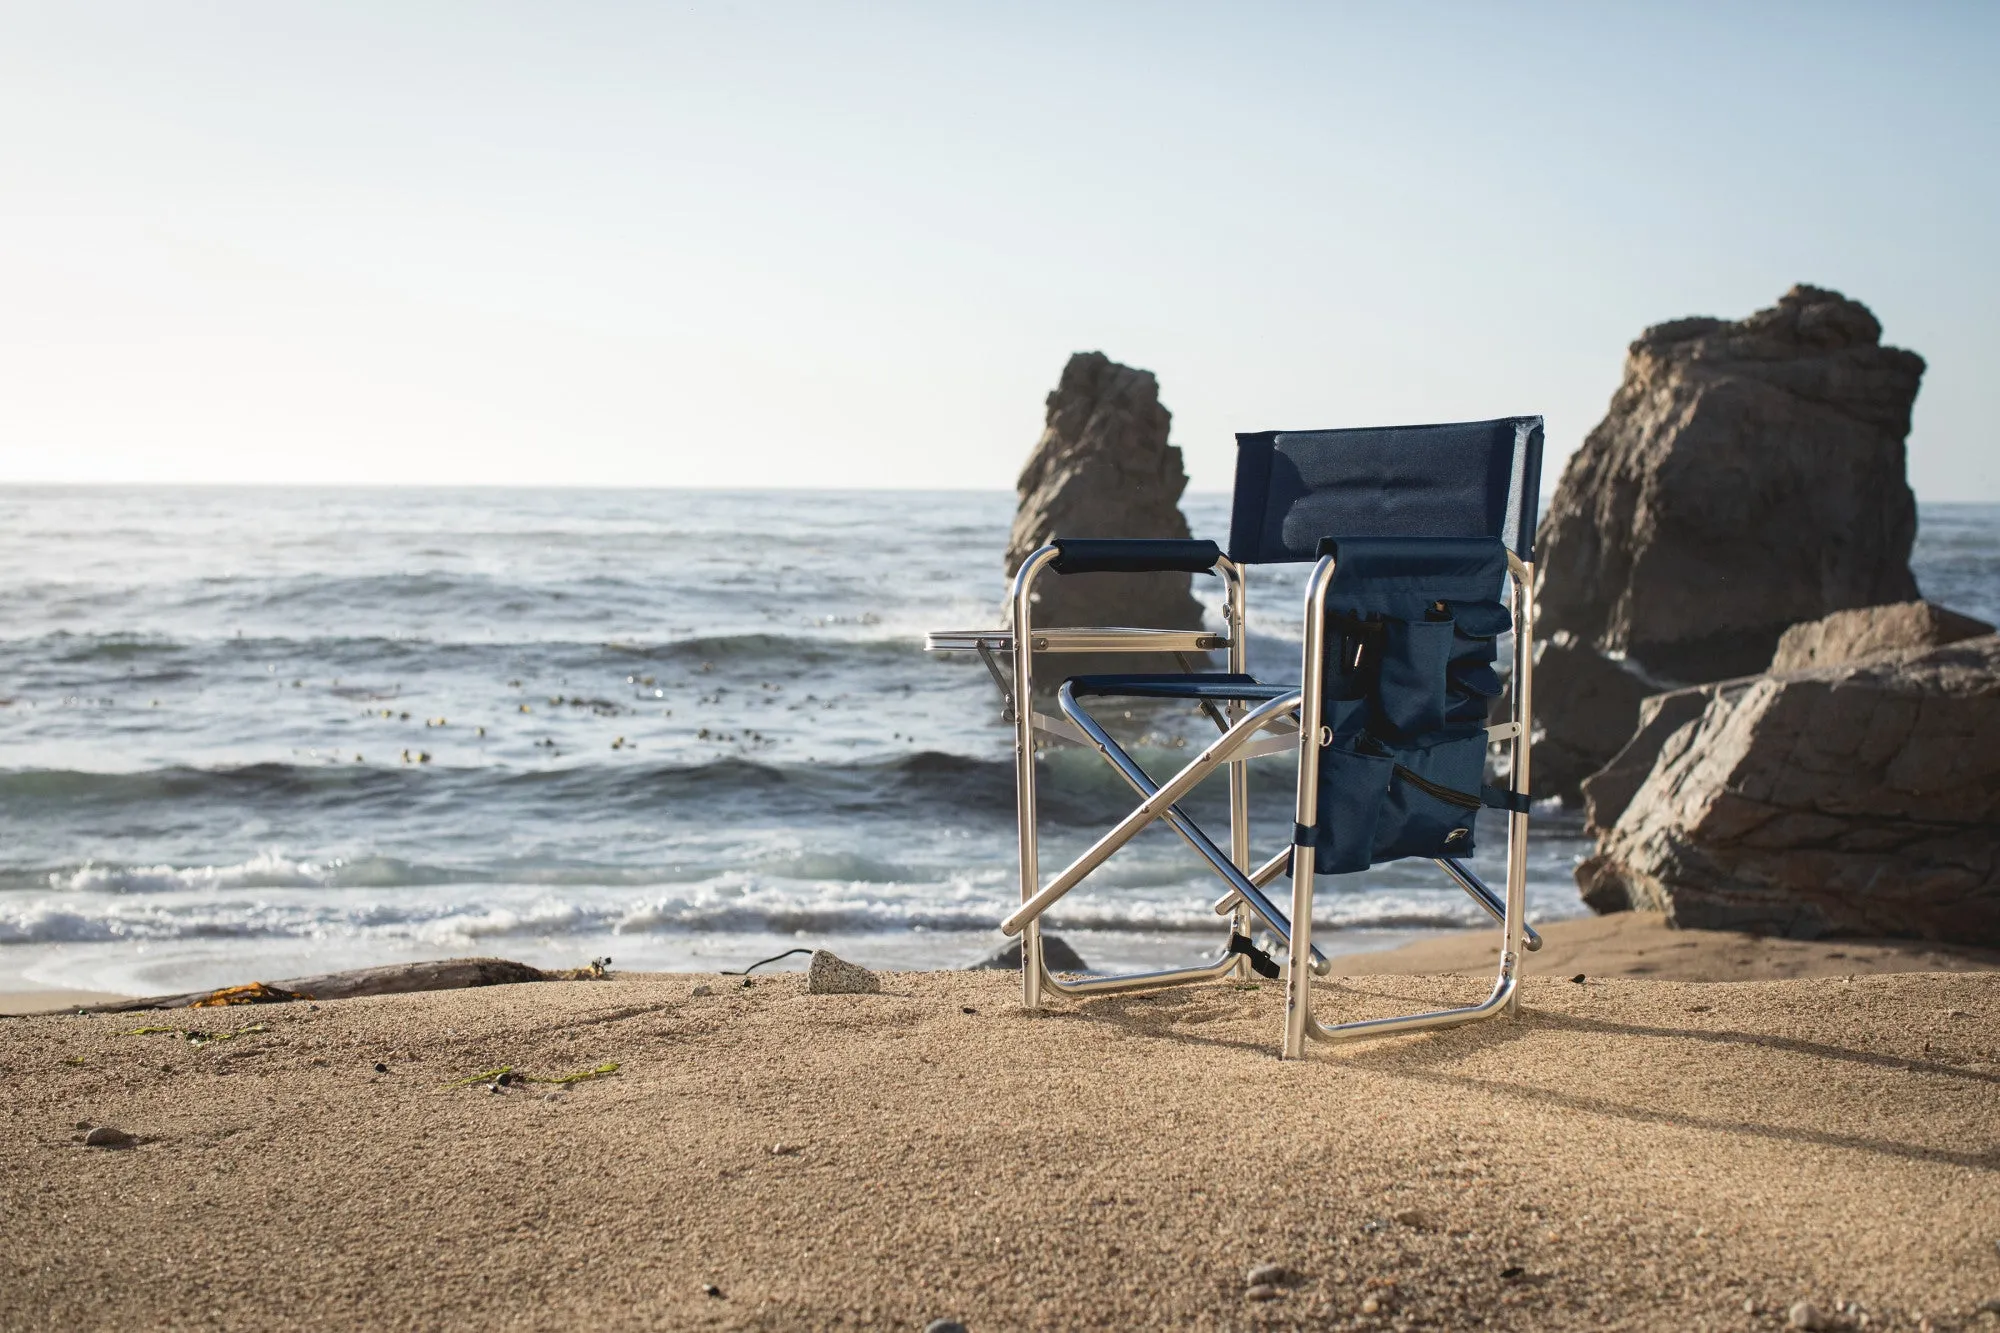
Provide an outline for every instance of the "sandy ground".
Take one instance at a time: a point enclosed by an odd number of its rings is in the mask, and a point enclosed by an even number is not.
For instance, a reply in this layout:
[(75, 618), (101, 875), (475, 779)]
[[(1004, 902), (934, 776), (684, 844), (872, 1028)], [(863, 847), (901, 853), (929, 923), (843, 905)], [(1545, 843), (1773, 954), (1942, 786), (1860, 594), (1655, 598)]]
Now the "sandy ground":
[[(1900, 972), (2000, 971), (2000, 951), (1904, 940), (1866, 939), (1790, 940), (1729, 932), (1672, 930), (1658, 912), (1630, 912), (1557, 922), (1544, 927), (1542, 948), (1524, 955), (1526, 976), (1647, 977), (1666, 980), (1733, 981), (1860, 975)], [(1497, 965), (1497, 929), (1448, 933), (1394, 950), (1342, 956), (1335, 965), (1345, 975), (1491, 973)]]
[[(1630, 912), (1558, 922), (1544, 927), (1543, 948), (1527, 954), (1527, 976), (1653, 977), (1676, 980), (1729, 981), (1921, 971), (2000, 970), (2000, 951), (1900, 940), (1844, 940), (1796, 941), (1724, 932), (1669, 930), (1663, 913)], [(1435, 938), (1391, 950), (1339, 956), (1342, 975), (1490, 974), (1496, 965), (1496, 930), (1488, 929), (1441, 933)], [(82, 990), (47, 989), (0, 993), (0, 1016), (55, 1012), (127, 998), (111, 993)]]
[(68, 1009), (77, 1006), (101, 1003), (126, 998), (113, 993), (70, 989), (43, 989), (34, 991), (0, 992), (0, 1016), (28, 1014)]
[[(2000, 1295), (2000, 974), (1968, 971), (1713, 984), (1650, 979), (1531, 980), (1522, 1018), (1275, 1059), (1277, 989), (1221, 986), (1021, 1010), (1014, 978), (999, 973), (893, 974), (881, 996), (808, 996), (798, 975), (756, 980), (661, 975), (176, 1014), (165, 1021), (207, 1033), (269, 1028), (197, 1046), (171, 1033), (125, 1035), (161, 1016), (37, 1017), (0, 1024), (0, 1328), (909, 1328), (948, 1316), (972, 1329), (1180, 1327), (1777, 1328), (1801, 1298), (1869, 1327), (1991, 1327), (1975, 1307)], [(1478, 996), (1479, 979), (1379, 975), (1323, 984), (1322, 1011), (1352, 1017)], [(567, 1088), (443, 1086), (502, 1064), (551, 1077), (608, 1063), (618, 1072)], [(1246, 1296), (1246, 1269), (1267, 1261), (1296, 1275), (1267, 1302)], [(129, 1130), (136, 1148), (83, 1147), (81, 1123)]]

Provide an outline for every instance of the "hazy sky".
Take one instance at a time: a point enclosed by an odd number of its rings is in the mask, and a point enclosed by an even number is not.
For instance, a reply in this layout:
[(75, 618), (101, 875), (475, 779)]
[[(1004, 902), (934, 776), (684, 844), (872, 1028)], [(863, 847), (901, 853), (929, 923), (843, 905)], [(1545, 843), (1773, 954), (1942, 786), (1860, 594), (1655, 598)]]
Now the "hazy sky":
[(1040, 428), (1042, 400), (1072, 350), (1096, 349), (1158, 373), (1197, 487), (1227, 488), (1234, 431), (1545, 413), (1555, 454), (1574, 449), (1616, 387), (1625, 345), (1644, 325), (1695, 312), (1739, 317), (1805, 280), (1866, 300), (1894, 341), (1929, 359), (1912, 438), (1912, 480), (1923, 499), (2000, 499), (2000, 185), (2000, 5), (984, 5), (78, 3), (0, 8), (0, 479), (706, 485), (1008, 486)]

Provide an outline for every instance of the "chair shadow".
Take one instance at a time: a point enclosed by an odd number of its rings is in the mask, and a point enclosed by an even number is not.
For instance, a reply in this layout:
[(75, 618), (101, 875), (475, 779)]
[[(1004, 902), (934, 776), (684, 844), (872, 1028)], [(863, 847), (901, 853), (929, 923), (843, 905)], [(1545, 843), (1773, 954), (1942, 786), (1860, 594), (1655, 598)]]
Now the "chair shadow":
[(1643, 1038), (1685, 1039), (1714, 1044), (1737, 1045), (1887, 1069), (1957, 1078), (1990, 1085), (2000, 1082), (1999, 1076), (1931, 1061), (1915, 1060), (1798, 1039), (1726, 1030), (1664, 1027), (1581, 1017), (1524, 1007), (1519, 1020), (1503, 1020), (1435, 1031), (1423, 1042), (1374, 1043), (1354, 1051), (1348, 1062), (1438, 1086), (1488, 1093), (1540, 1106), (1552, 1105), (1641, 1124), (1669, 1126), (1844, 1149), (1914, 1161), (1930, 1162), (2000, 1173), (2000, 1148), (1977, 1152), (1933, 1147), (1887, 1139), (1646, 1108), (1602, 1098), (1447, 1072), (1436, 1065), (1518, 1040), (1542, 1029)]
[[(1268, 1040), (1219, 1037), (1194, 1032), (1175, 1024), (1171, 1011), (1142, 1007), (1157, 1001), (1163, 992), (1081, 998), (1074, 1001), (1076, 1007), (1066, 1012), (1068, 1017), (1118, 1027), (1130, 1033), (1197, 1046), (1261, 1053), (1276, 1057), (1279, 1045), (1275, 1025)], [(1192, 996), (1202, 994), (1208, 987), (1189, 987), (1182, 993)]]
[[(1738, 1045), (1884, 1069), (1915, 1072), (1991, 1085), (2000, 1084), (2000, 1076), (1930, 1061), (1910, 1059), (1792, 1038), (1724, 1030), (1667, 1027), (1584, 1018), (1525, 1007), (1520, 1017), (1371, 1040), (1348, 1049), (1344, 1061), (1350, 1067), (1372, 1069), (1430, 1085), (1498, 1096), (1540, 1107), (1554, 1106), (1639, 1124), (1665, 1126), (1849, 1150), (1905, 1160), (2000, 1172), (2000, 1149), (1973, 1151), (1931, 1147), (1897, 1140), (1640, 1107), (1601, 1098), (1447, 1072), (1435, 1066), (1518, 1041), (1543, 1029), (1657, 1039), (1683, 1039), (1714, 1044)], [(1169, 1013), (1142, 1010), (1155, 996), (1104, 996), (1081, 1002), (1070, 1017), (1116, 1026), (1132, 1033), (1192, 1045), (1276, 1054), (1275, 1031), (1269, 1041), (1207, 1036), (1175, 1025)], [(1315, 985), (1316, 999), (1345, 994), (1380, 998), (1376, 993), (1333, 982)]]

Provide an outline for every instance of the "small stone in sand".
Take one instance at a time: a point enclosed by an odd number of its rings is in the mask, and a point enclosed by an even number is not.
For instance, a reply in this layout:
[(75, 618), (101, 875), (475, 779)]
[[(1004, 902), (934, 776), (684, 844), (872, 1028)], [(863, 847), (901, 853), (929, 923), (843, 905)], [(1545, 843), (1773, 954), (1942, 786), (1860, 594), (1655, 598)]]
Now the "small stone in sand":
[(1364, 1298), (1360, 1306), (1360, 1312), (1364, 1314), (1375, 1314), (1381, 1310), (1381, 1301), (1373, 1295)]
[(374, 1065), (375, 1072), (379, 1074), (387, 1074), (389, 1070), (386, 1063), (378, 1062)]
[(780, 1142), (772, 1145), (770, 1151), (773, 1156), (797, 1155), (803, 1150), (801, 1145), (788, 1144)]
[(1826, 1319), (1820, 1310), (1809, 1301), (1801, 1300), (1790, 1307), (1787, 1317), (1787, 1322), (1790, 1327), (1808, 1330), (1819, 1330), (1827, 1327)]
[(720, 1299), (724, 1299), (724, 1294), (718, 1286), (712, 1283), (704, 1283), (701, 1288), (704, 1294), (711, 1298)]
[(1507, 1281), (1519, 1280), (1525, 1273), (1525, 1269), (1518, 1265), (1505, 1267), (1500, 1273), (1501, 1279)]
[(835, 994), (879, 993), (881, 988), (879, 981), (873, 973), (855, 964), (850, 963), (825, 950), (816, 950), (812, 953), (808, 974), (807, 993), (816, 995)]
[(106, 1148), (121, 1148), (130, 1146), (136, 1141), (134, 1136), (112, 1126), (99, 1126), (88, 1131), (83, 1140), (84, 1146)]
[(1267, 1301), (1275, 1299), (1280, 1293), (1275, 1286), (1268, 1284), (1255, 1284), (1248, 1287), (1245, 1292), (1246, 1299), (1254, 1301)]
[(90, 1121), (84, 1120), (75, 1121), (75, 1130), (87, 1132), (93, 1127)]
[(1580, 973), (1570, 977), (1572, 983), (1580, 985), (1586, 983), (1586, 974)]
[(1252, 1266), (1248, 1271), (1246, 1278), (1246, 1286), (1279, 1286), (1288, 1285), (1291, 1279), (1290, 1271), (1283, 1264), (1266, 1262)]
[(715, 994), (714, 988), (706, 983), (702, 983), (693, 987), (690, 993), (692, 997), (707, 997)]
[(966, 1327), (962, 1322), (950, 1319), (941, 1318), (932, 1321), (926, 1325), (924, 1333), (967, 1333)]
[(1431, 1220), (1427, 1214), (1419, 1209), (1405, 1209), (1394, 1214), (1394, 1220), (1401, 1225), (1417, 1229), (1428, 1229), (1431, 1225)]

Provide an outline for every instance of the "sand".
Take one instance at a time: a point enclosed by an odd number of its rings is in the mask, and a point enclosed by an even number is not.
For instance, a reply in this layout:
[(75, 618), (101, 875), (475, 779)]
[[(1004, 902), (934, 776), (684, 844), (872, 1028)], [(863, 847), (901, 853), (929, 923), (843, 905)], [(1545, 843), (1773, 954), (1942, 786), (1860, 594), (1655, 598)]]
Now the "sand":
[[(1975, 1307), (2000, 1291), (2000, 974), (1928, 972), (1719, 984), (1652, 979), (1530, 980), (1523, 1018), (1276, 1059), (1277, 989), (1216, 986), (1022, 1011), (1014, 978), (999, 973), (893, 974), (883, 995), (807, 996), (797, 975), (757, 980), (657, 975), (177, 1014), (167, 1021), (213, 1033), (260, 1022), (271, 1030), (195, 1047), (171, 1034), (121, 1035), (159, 1016), (13, 1018), (0, 1031), (0, 1328), (919, 1328), (947, 1316), (973, 1329), (1199, 1327), (1775, 1328), (1795, 1301), (1858, 1302), (1874, 1327), (1985, 1326)], [(1477, 996), (1481, 980), (1372, 975), (1322, 985), (1321, 1007), (1349, 1017)], [(550, 1077), (607, 1063), (619, 1072), (563, 1090), (441, 1086), (504, 1063)], [(1297, 1275), (1268, 1302), (1245, 1296), (1247, 1268), (1282, 1263)], [(78, 1123), (117, 1125), (142, 1139), (123, 1151), (81, 1146)]]
[(0, 992), (0, 1016), (17, 1015), (69, 1010), (78, 1006), (105, 1003), (126, 998), (115, 993), (87, 990), (47, 988), (29, 991)]
[[(1525, 975), (1532, 977), (1649, 977), (1662, 980), (1731, 981), (1945, 971), (2000, 971), (2000, 951), (1918, 941), (1883, 939), (1792, 940), (1730, 932), (1673, 930), (1659, 912), (1629, 912), (1555, 922), (1542, 927), (1542, 948), (1525, 954)], [(1470, 973), (1491, 974), (1497, 963), (1497, 929), (1445, 933), (1398, 949), (1339, 957), (1337, 967), (1347, 975)]]

